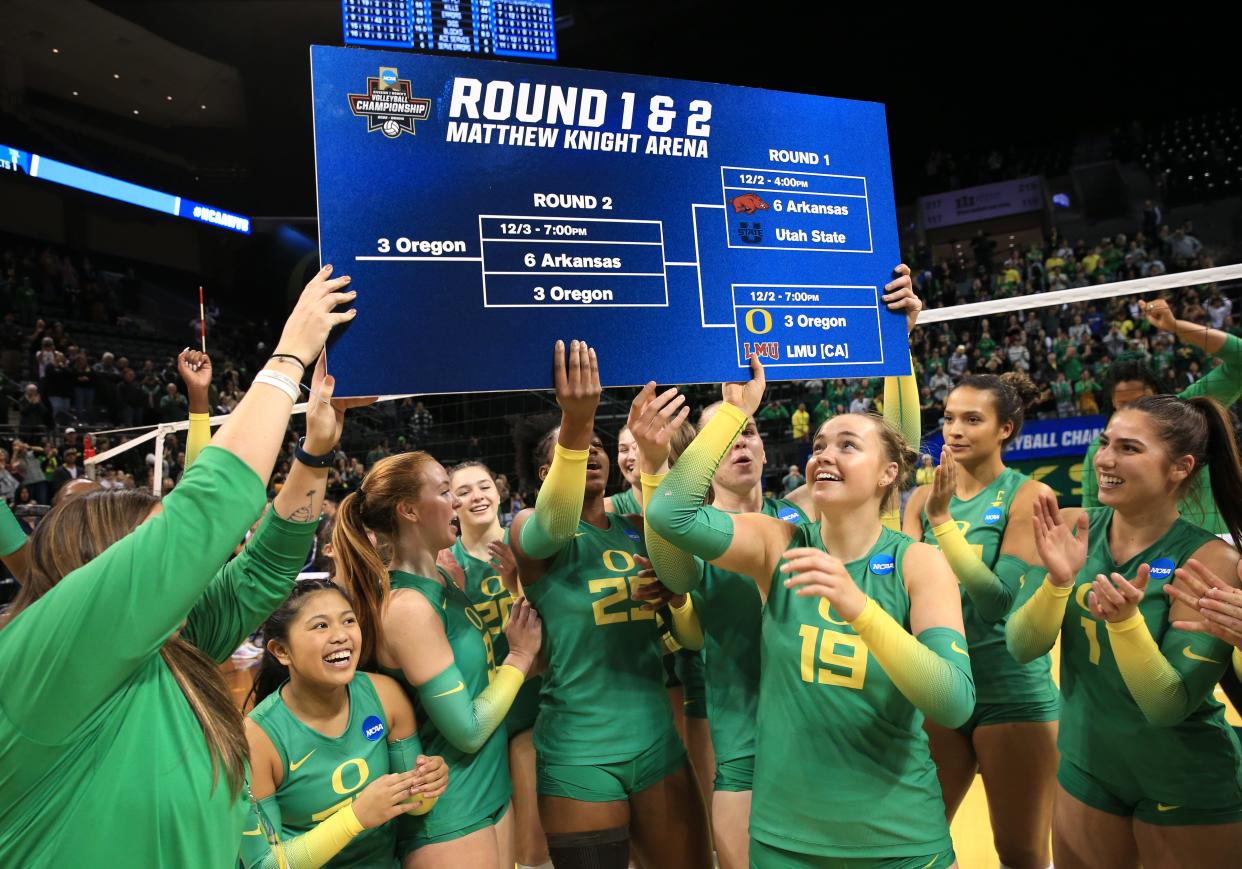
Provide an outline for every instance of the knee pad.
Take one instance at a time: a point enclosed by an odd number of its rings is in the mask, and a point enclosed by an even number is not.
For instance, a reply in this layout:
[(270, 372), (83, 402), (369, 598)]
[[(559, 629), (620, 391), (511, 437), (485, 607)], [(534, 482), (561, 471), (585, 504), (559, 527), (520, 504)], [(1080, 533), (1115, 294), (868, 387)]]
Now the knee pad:
[(612, 829), (547, 835), (548, 846), (552, 864), (557, 869), (629, 869), (629, 844), (628, 827), (624, 826)]

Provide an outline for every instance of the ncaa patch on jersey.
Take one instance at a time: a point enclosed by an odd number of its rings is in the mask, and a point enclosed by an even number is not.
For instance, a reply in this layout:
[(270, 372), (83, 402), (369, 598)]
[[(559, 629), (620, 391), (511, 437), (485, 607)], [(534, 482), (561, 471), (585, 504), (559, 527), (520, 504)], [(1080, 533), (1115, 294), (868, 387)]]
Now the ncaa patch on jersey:
[(367, 740), (372, 741), (376, 741), (383, 737), (386, 729), (383, 720), (376, 716), (368, 716), (362, 724), (362, 733)]
[(626, 536), (637, 542), (640, 541), (641, 537), (638, 531), (627, 525), (623, 529)]
[(881, 553), (872, 557), (869, 563), (869, 568), (870, 572), (876, 575), (886, 575), (892, 572), (895, 566), (894, 555), (891, 553)]
[(1149, 565), (1150, 571), (1150, 578), (1158, 580), (1167, 580), (1172, 578), (1176, 566), (1174, 561), (1169, 558), (1161, 558), (1151, 561)]
[(801, 520), (801, 515), (797, 509), (791, 506), (787, 506), (780, 509), (777, 514), (778, 518), (791, 524), (799, 524)]
[(991, 506), (983, 513), (983, 519), (984, 523), (990, 525), (999, 522), (1003, 517), (1002, 509), (996, 506)]

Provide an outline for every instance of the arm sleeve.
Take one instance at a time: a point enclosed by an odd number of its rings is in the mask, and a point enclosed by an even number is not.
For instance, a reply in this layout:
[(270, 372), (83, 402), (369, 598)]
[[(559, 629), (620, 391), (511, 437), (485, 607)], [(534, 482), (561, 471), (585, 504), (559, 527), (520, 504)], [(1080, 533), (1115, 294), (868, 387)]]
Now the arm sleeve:
[(1074, 586), (1060, 587), (1047, 580), (1045, 570), (1033, 568), (1027, 575), (1025, 589), (1032, 589), (1031, 594), (1020, 596), (1020, 604), (1006, 623), (1006, 643), (1010, 653), (1019, 663), (1027, 663), (1049, 652), (1054, 644), (1060, 631), (1069, 597)]
[(502, 722), (525, 679), (521, 670), (508, 664), (495, 669), (491, 684), (473, 699), (464, 689), (464, 681), (458, 667), (454, 664), (417, 688), (420, 700), (429, 718), (454, 747), (466, 753), (476, 753)]
[(28, 538), (20, 524), (13, 514), (9, 506), (4, 502), (0, 500), (0, 557), (9, 556), (26, 545)]
[[(403, 773), (415, 769), (418, 756), (424, 752), (419, 735), (416, 733), (404, 739), (388, 744), (389, 769), (390, 773)], [(406, 813), (417, 816), (429, 813), (439, 798), (425, 799), (420, 793), (410, 797), (407, 801), (412, 807)]]
[[(357, 819), (351, 804), (347, 804), (306, 833), (273, 845), (262, 834), (262, 825), (252, 812), (248, 831), (243, 838), (242, 849), (243, 862), (247, 869), (318, 869), (328, 863), (358, 835), (365, 829)], [(261, 800), (261, 807), (275, 829), (279, 830), (279, 808), (275, 795)]]
[(1098, 482), (1094, 471), (1093, 460), (1099, 444), (1097, 438), (1089, 447), (1082, 464), (1081, 481), (1081, 505), (1084, 510), (1101, 506), (1098, 496)]
[(1169, 727), (1179, 724), (1192, 712), (1200, 706), (1224, 673), (1230, 661), (1230, 646), (1212, 636), (1170, 629), (1158, 647), (1141, 614), (1137, 613), (1120, 623), (1107, 622), (1110, 644), (1120, 672), (1130, 693), (1148, 721), (1157, 726)]
[[(644, 521), (644, 540), (648, 555), (659, 578), (665, 587), (678, 594), (684, 594), (697, 586), (701, 578), (701, 563), (691, 554), (674, 546), (656, 531), (650, 522)], [(653, 501), (658, 490), (666, 475), (651, 475), (642, 473), (641, 480), (644, 501)]]
[(572, 537), (580, 520), (585, 493), (586, 469), (589, 450), (571, 450), (557, 443), (552, 464), (538, 494), (533, 514), (521, 529), (521, 547), (526, 556), (533, 559), (546, 559), (559, 552)]
[(1197, 396), (1207, 396), (1215, 399), (1228, 407), (1242, 397), (1242, 338), (1231, 334), (1226, 334), (1225, 343), (1215, 356), (1222, 360), (1222, 364), (1213, 368), (1202, 377), (1180, 392), (1179, 397), (1185, 399)]
[(658, 494), (647, 498), (646, 520), (662, 538), (674, 546), (708, 561), (717, 558), (727, 550), (733, 537), (733, 520), (729, 514), (702, 504), (720, 462), (748, 420), (743, 410), (726, 402), (720, 405), (716, 412), (683, 453), (660, 487)]
[[(918, 450), (921, 442), (921, 413), (917, 378), (914, 373), (915, 369), (911, 358), (911, 375), (884, 377), (883, 403), (883, 415), (886, 421), (902, 434), (908, 445), (914, 450)], [(892, 530), (901, 532), (901, 519), (900, 506), (893, 509), (886, 509), (881, 517), (882, 523)]]
[(0, 631), (0, 684), (6, 686), (0, 704), (11, 722), (37, 742), (58, 744), (145, 664), (186, 617), (260, 511), (264, 502), (264, 484), (242, 460), (226, 450), (209, 446), (183, 480), (162, 502), (163, 510), (68, 576)]
[(903, 695), (929, 718), (946, 727), (955, 728), (965, 723), (973, 712), (975, 701), (975, 689), (964, 635), (949, 628), (939, 627), (923, 630), (916, 639), (870, 598), (863, 611), (851, 624), (866, 644), (869, 651)]
[(310, 551), (318, 521), (294, 522), (281, 518), (270, 508), (240, 554), (224, 565), (191, 611), (182, 636), (218, 663), (222, 663), (289, 595)]
[(669, 609), (671, 613), (671, 626), (674, 637), (683, 648), (693, 651), (698, 651), (702, 649), (704, 641), (704, 637), (700, 622), (693, 606), (692, 598), (688, 593), (681, 608), (670, 604)]
[(1007, 615), (1014, 602), (1022, 578), (1029, 566), (1013, 555), (1000, 556), (995, 573), (985, 565), (968, 542), (956, 521), (950, 521), (932, 528), (936, 541), (962, 586), (966, 591), (980, 616), (988, 622), (998, 622)]
[(185, 453), (185, 460), (184, 467), (188, 470), (204, 447), (211, 441), (210, 413), (198, 413), (190, 412)]

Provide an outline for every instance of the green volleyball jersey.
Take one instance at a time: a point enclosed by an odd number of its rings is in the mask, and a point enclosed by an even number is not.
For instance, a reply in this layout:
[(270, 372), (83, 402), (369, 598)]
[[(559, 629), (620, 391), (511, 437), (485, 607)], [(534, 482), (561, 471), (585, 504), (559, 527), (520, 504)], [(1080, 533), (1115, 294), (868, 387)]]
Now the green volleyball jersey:
[(632, 759), (675, 728), (665, 687), (662, 652), (655, 614), (631, 598), (640, 569), (633, 556), (645, 553), (641, 532), (617, 514), (608, 514), (606, 530), (581, 521), (574, 536), (554, 558), (543, 576), (524, 589), (542, 619), (547, 666), (534, 735), (535, 748), (551, 763), (608, 763)]
[[(459, 538), (452, 547), (452, 553), (465, 578), (465, 594), (482, 620), (491, 638), (495, 666), (502, 665), (509, 650), (507, 639), (503, 631), (508, 621), (514, 598), (490, 562), (475, 557), (468, 552)], [(512, 737), (533, 726), (538, 707), (538, 697), (542, 683), (542, 676), (526, 680), (505, 719), (508, 736)], [(503, 542), (509, 543), (509, 531), (505, 528)]]
[[(1075, 581), (1075, 589), (1068, 599), (1061, 632), (1061, 687), (1063, 706), (1058, 745), (1062, 757), (1102, 780), (1123, 782), (1169, 803), (1207, 804), (1205, 800), (1236, 801), (1242, 796), (1242, 757), (1236, 737), (1225, 721), (1223, 707), (1211, 694), (1181, 723), (1167, 728), (1148, 723), (1124, 682), (1112, 652), (1106, 625), (1092, 618), (1087, 598), (1096, 575), (1116, 572), (1132, 580), (1143, 563), (1151, 565), (1150, 581), (1138, 608), (1158, 646), (1169, 631), (1169, 599), (1162, 589), (1178, 568), (1214, 535), (1180, 517), (1160, 540), (1122, 564), (1113, 560), (1108, 539), (1113, 510), (1106, 507), (1087, 510), (1090, 522), (1087, 560)], [(1222, 673), (1229, 660), (1230, 646), (1209, 636), (1188, 633), (1184, 655), (1220, 662)]]
[[(966, 589), (960, 586), (963, 618), (976, 688), (977, 703), (1035, 703), (1056, 699), (1057, 689), (1051, 678), (1049, 655), (1042, 656), (1026, 664), (1018, 663), (1008, 651), (1005, 636), (1005, 619), (991, 623), (980, 617)], [(970, 499), (952, 498), (949, 512), (976, 554), (989, 569), (994, 569), (999, 558), (1012, 504), (1019, 490), (1031, 478), (1015, 469), (1006, 468), (994, 481)], [(938, 545), (925, 511), (922, 516), (924, 541), (934, 546)]]
[(643, 511), (636, 498), (632, 486), (619, 493), (610, 496), (612, 505), (610, 512), (621, 515), (641, 515)]
[[(952, 847), (942, 797), (923, 725), (924, 715), (899, 691), (848, 623), (821, 596), (800, 597), (784, 586), (780, 568), (774, 573), (762, 620), (762, 668), (759, 698), (751, 836), (767, 845), (805, 854), (862, 858), (898, 857), (933, 853)], [(908, 630), (911, 603), (901, 575), (902, 560), (912, 538), (884, 527), (868, 554), (844, 565), (860, 589)], [(824, 548), (818, 522), (800, 525), (788, 547)]]
[[(264, 699), (249, 715), (270, 739), (277, 751), (285, 774), (275, 793), (261, 802), (265, 812), (274, 800), (278, 810), (281, 841), (287, 841), (307, 832), (351, 802), (372, 781), (390, 772), (388, 753), (388, 719), (369, 676), (358, 672), (348, 686), (349, 718), (344, 732), (334, 738), (318, 732), (295, 717), (282, 698), (283, 686)], [(326, 865), (338, 869), (392, 869), (396, 864), (395, 824), (386, 824), (361, 832)], [(255, 857), (261, 859), (270, 849), (260, 829), (247, 831), (242, 840), (244, 858), (248, 858), (252, 841), (257, 847)], [(272, 811), (267, 814), (274, 823)]]
[[(511, 796), (506, 731), (501, 724), (477, 753), (471, 754), (458, 749), (442, 734), (421, 702), (417, 689), (409, 684), (401, 670), (383, 668), (383, 672), (400, 681), (413, 705), (424, 754), (443, 756), (451, 771), (451, 786), (428, 814), (421, 816), (402, 815), (399, 820), (399, 835), (402, 840), (431, 837), (458, 830), (503, 807)], [(479, 615), (463, 592), (447, 577), (442, 575), (443, 583), (424, 577), (392, 570), (389, 580), (393, 589), (411, 589), (421, 594), (439, 611), (456, 666), (462, 675), (465, 691), (475, 698), (488, 686), (494, 665), (491, 636)]]
[[(724, 762), (753, 757), (755, 753), (755, 729), (760, 681), (760, 641), (763, 604), (754, 579), (707, 564), (702, 581), (691, 594), (704, 636), (703, 656), (706, 687), (707, 716), (717, 761)], [(801, 509), (788, 500), (765, 498), (760, 512), (798, 525), (808, 521)]]

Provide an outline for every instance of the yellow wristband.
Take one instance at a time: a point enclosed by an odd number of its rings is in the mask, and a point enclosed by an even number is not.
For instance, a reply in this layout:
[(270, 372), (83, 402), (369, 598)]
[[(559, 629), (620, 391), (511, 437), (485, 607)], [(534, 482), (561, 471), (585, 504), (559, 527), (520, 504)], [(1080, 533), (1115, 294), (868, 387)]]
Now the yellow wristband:
[(578, 450), (569, 448), (562, 445), (558, 442), (555, 446), (555, 455), (566, 461), (583, 462), (584, 464), (589, 456), (590, 450)]

